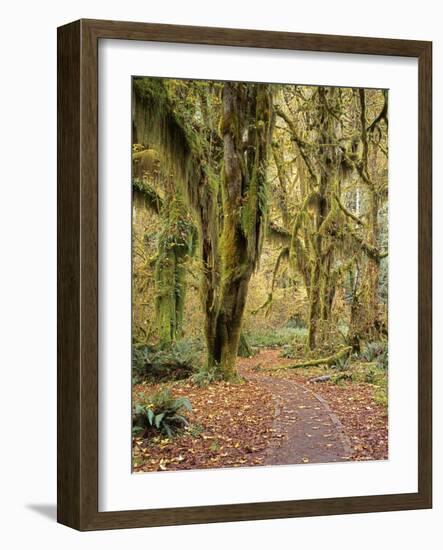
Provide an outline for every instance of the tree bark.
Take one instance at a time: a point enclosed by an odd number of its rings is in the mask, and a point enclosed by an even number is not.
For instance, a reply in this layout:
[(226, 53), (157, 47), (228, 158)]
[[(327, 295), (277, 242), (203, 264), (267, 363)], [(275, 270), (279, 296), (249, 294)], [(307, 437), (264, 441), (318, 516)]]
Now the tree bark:
[(224, 161), (221, 181), (223, 218), (219, 251), (220, 269), (220, 290), (218, 308), (211, 313), (211, 329), (208, 340), (208, 366), (219, 369), (224, 380), (234, 380), (238, 378), (236, 363), (243, 316), (250, 278), (258, 262), (266, 216), (266, 174), (267, 152), (269, 144), (271, 113), (271, 100), (267, 85), (247, 85), (239, 83), (225, 83), (223, 90), (221, 131), (224, 145)]
[[(321, 87), (318, 91), (318, 121), (319, 131), (318, 135), (319, 165), (320, 176), (314, 200), (309, 201), (312, 205), (312, 226), (310, 262), (310, 281), (308, 291), (309, 302), (307, 350), (311, 351), (317, 347), (319, 337), (324, 338), (327, 323), (330, 318), (333, 296), (331, 291), (330, 278), (333, 251), (330, 245), (331, 238), (328, 234), (328, 225), (335, 215), (333, 197), (338, 191), (338, 177), (337, 173), (339, 161), (336, 148), (324, 144), (332, 143), (337, 132), (335, 119), (330, 115), (331, 108), (336, 100), (337, 90)], [(322, 328), (319, 334), (319, 324)]]
[[(351, 309), (350, 333), (349, 340), (352, 344), (355, 351), (359, 351), (363, 340), (375, 340), (380, 337), (379, 300), (380, 255), (366, 254), (365, 263), (362, 271), (361, 286), (357, 295), (354, 299)], [(368, 191), (368, 218), (365, 242), (370, 250), (379, 251), (379, 224), (378, 220), (380, 204), (379, 192), (370, 174), (368, 136), (366, 116), (366, 95), (365, 90), (361, 89), (359, 95), (361, 138), (363, 149), (359, 171)], [(383, 109), (387, 109), (386, 96)]]

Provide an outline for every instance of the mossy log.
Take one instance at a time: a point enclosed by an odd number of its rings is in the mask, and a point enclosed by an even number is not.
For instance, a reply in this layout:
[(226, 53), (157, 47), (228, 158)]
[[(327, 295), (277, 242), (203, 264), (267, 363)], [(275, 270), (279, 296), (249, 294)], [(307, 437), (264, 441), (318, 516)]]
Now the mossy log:
[(305, 368), (315, 366), (325, 365), (329, 366), (335, 363), (342, 358), (350, 354), (352, 350), (352, 346), (348, 346), (341, 349), (334, 354), (330, 356), (318, 359), (314, 359), (301, 362), (294, 364), (288, 365), (284, 365), (270, 369), (268, 370), (277, 370), (288, 369)]

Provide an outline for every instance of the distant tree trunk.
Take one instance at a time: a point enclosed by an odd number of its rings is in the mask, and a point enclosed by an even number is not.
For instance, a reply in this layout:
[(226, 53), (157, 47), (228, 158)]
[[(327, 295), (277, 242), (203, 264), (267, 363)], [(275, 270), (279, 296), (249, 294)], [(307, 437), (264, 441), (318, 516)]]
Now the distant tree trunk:
[[(361, 287), (351, 310), (350, 339), (353, 343), (355, 350), (360, 350), (361, 340), (371, 340), (379, 338), (380, 323), (379, 314), (379, 290), (380, 258), (367, 255), (361, 281)], [(364, 89), (359, 89), (359, 96), (360, 118), (362, 151), (362, 161), (359, 168), (359, 173), (366, 185), (368, 192), (368, 205), (367, 228), (365, 239), (368, 245), (373, 249), (378, 251), (379, 243), (379, 224), (378, 220), (380, 204), (380, 198), (379, 193), (370, 174), (369, 165), (369, 152), (366, 113), (366, 94)]]
[(320, 306), (320, 287), (319, 283), (320, 277), (320, 266), (318, 260), (316, 266), (315, 264), (311, 270), (310, 284), (308, 293), (309, 297), (308, 326), (307, 349), (311, 350), (315, 349), (317, 342), (317, 334)]
[(243, 357), (251, 357), (253, 354), (253, 350), (252, 350), (244, 333), (242, 332), (240, 336), (239, 346), (238, 351), (238, 356)]
[(329, 320), (332, 306), (333, 294), (331, 290), (331, 278), (332, 248), (330, 244), (329, 227), (336, 221), (337, 207), (332, 198), (334, 193), (338, 193), (339, 178), (338, 173), (339, 158), (336, 148), (329, 145), (337, 134), (337, 122), (331, 114), (331, 110), (337, 100), (337, 93), (336, 89), (320, 87), (318, 91), (318, 123), (319, 127), (318, 140), (318, 151), (320, 162), (320, 174), (318, 188), (308, 203), (308, 208), (311, 212), (312, 220), (312, 228), (310, 260), (310, 278), (308, 292), (309, 303), (308, 318), (308, 334), (306, 346), (307, 350), (313, 350), (318, 345), (319, 325), (321, 324), (320, 336), (323, 338), (325, 334), (325, 326)]
[[(360, 350), (362, 340), (373, 340), (379, 338), (379, 311), (378, 307), (379, 299), (379, 280), (380, 262), (375, 258), (369, 256), (366, 257), (359, 290), (357, 295), (351, 308), (350, 340), (352, 340), (355, 351)], [(368, 229), (366, 237), (367, 243), (374, 248), (378, 248), (378, 238), (379, 234), (378, 223), (379, 199), (378, 195), (370, 189), (369, 196)]]
[[(369, 331), (372, 332), (376, 331), (376, 324), (378, 317), (378, 307), (379, 269), (379, 261), (376, 261), (372, 258), (368, 258), (365, 277), (366, 283), (365, 301), (367, 305)], [(378, 225), (379, 199), (377, 192), (372, 192), (370, 195), (369, 228), (368, 241), (371, 246), (378, 247), (379, 230)]]
[[(379, 231), (378, 217), (379, 211), (379, 196), (374, 182), (370, 176), (369, 168), (367, 124), (366, 115), (366, 93), (364, 89), (359, 90), (361, 113), (361, 136), (363, 144), (363, 169), (365, 170), (370, 182), (369, 189), (369, 204), (368, 227), (367, 242), (374, 248), (378, 249)], [(366, 271), (364, 278), (364, 291), (363, 296), (367, 311), (367, 333), (369, 337), (374, 336), (377, 331), (376, 326), (378, 318), (378, 298), (379, 276), (379, 260), (377, 261), (373, 258), (367, 258)]]

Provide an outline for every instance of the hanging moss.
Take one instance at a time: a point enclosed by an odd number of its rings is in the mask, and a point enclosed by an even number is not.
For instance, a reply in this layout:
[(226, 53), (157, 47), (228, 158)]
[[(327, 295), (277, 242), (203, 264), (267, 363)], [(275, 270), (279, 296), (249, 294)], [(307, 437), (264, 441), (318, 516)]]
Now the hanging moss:
[(289, 247), (283, 247), (277, 257), (274, 267), (272, 275), (271, 285), (271, 289), (264, 303), (257, 308), (250, 312), (254, 315), (256, 314), (261, 310), (265, 310), (265, 316), (268, 316), (271, 310), (275, 285), (280, 266), (283, 261), (288, 261), (289, 257)]
[(269, 222), (267, 226), (266, 233), (266, 237), (268, 241), (274, 244), (278, 245), (289, 246), (291, 241), (291, 233), (285, 228), (280, 226), (273, 222)]
[[(194, 249), (198, 231), (202, 266), (202, 282), (201, 289), (202, 301), (205, 314), (205, 332), (208, 345), (208, 353), (211, 357), (215, 331), (217, 306), (219, 293), (218, 244), (219, 235), (218, 222), (218, 178), (211, 164), (212, 157), (217, 158), (217, 141), (211, 133), (208, 139), (179, 114), (180, 110), (171, 100), (168, 89), (163, 79), (149, 78), (135, 78), (133, 84), (133, 118), (134, 140), (156, 148), (159, 152), (163, 171), (167, 174), (172, 174), (181, 188), (189, 206), (194, 210), (198, 228), (192, 232), (194, 236), (192, 240)], [(163, 290), (157, 294), (157, 310), (165, 338), (174, 337), (179, 329), (181, 322), (179, 313), (176, 320), (171, 310), (174, 295), (168, 288), (167, 280), (161, 281), (160, 268), (161, 262), (166, 262), (166, 268), (180, 284), (181, 264), (175, 256), (184, 249), (176, 245), (168, 247), (163, 245), (163, 252), (158, 259), (158, 284)], [(180, 81), (168, 88), (180, 88)], [(183, 292), (174, 294), (184, 301)], [(181, 302), (178, 298), (177, 311), (181, 311)], [(207, 150), (211, 142), (211, 157)], [(169, 242), (165, 232), (163, 242)], [(167, 318), (173, 319), (168, 326)]]
[(246, 180), (247, 184), (245, 204), (242, 208), (242, 228), (248, 242), (248, 256), (255, 270), (258, 264), (267, 223), (268, 207), (268, 192), (266, 176), (268, 161), (268, 152), (271, 141), (272, 127), (272, 98), (269, 86), (258, 84), (248, 89), (254, 94), (254, 100), (249, 99), (251, 105), (255, 106), (255, 110), (252, 114), (254, 123), (249, 141), (252, 145), (253, 152), (247, 170), (248, 171)]
[(187, 131), (183, 122), (178, 116), (171, 103), (163, 79), (153, 78), (135, 78), (133, 82), (133, 101), (132, 101), (134, 136), (136, 141), (145, 145), (155, 145), (161, 156), (164, 169), (168, 168), (180, 182), (194, 207), (198, 206), (197, 188), (199, 179), (199, 152), (195, 142), (195, 133)]
[(194, 255), (196, 234), (194, 225), (187, 219), (183, 203), (178, 195), (173, 196), (169, 195), (164, 208), (165, 226), (159, 237), (158, 246), (158, 254), (155, 267), (155, 279), (156, 295), (155, 302), (156, 322), (161, 343), (169, 343), (181, 335), (183, 326), (183, 316), (186, 293), (186, 262), (189, 256)]
[[(331, 289), (331, 268), (334, 252), (334, 237), (340, 216), (339, 206), (333, 199), (334, 193), (339, 193), (340, 181), (339, 177), (341, 157), (340, 146), (332, 146), (337, 137), (337, 118), (340, 111), (338, 105), (340, 98), (336, 89), (319, 87), (310, 99), (315, 117), (316, 143), (308, 144), (299, 138), (294, 120), (282, 111), (277, 111), (290, 128), (293, 138), (303, 152), (302, 156), (311, 177), (311, 185), (306, 186), (305, 195), (293, 222), (290, 249), (290, 265), (292, 270), (301, 273), (305, 284), (309, 302), (307, 323), (308, 331), (306, 346), (308, 350), (315, 349), (318, 338), (322, 338), (327, 331), (325, 322), (329, 320), (334, 293)], [(319, 335), (319, 326), (323, 329)]]
[(155, 180), (159, 174), (160, 170), (160, 160), (157, 151), (153, 149), (139, 149), (132, 153), (132, 178), (140, 180), (147, 178), (151, 180)]
[(163, 205), (163, 199), (146, 181), (139, 179), (132, 179), (132, 185), (133, 193), (138, 194), (143, 201), (146, 207), (153, 211), (154, 213), (158, 214), (162, 211)]

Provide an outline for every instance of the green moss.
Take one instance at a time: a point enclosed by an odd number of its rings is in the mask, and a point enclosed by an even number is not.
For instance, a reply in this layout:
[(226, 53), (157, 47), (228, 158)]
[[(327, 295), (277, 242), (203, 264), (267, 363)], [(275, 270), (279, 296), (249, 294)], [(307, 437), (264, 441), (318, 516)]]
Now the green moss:
[(134, 194), (138, 194), (144, 202), (145, 206), (157, 214), (161, 214), (160, 213), (163, 207), (163, 199), (154, 189), (154, 188), (147, 183), (146, 180), (136, 178), (132, 180), (132, 186)]
[(193, 206), (197, 207), (197, 200), (196, 187), (199, 180), (199, 152), (196, 144), (195, 132), (189, 132), (173, 107), (163, 80), (156, 78), (135, 78), (133, 82), (133, 124), (136, 140), (146, 146), (155, 146), (160, 155), (165, 172), (172, 172), (183, 187)]
[(161, 342), (172, 342), (182, 333), (184, 308), (186, 293), (186, 264), (188, 257), (194, 253), (196, 234), (195, 227), (186, 216), (186, 210), (178, 194), (168, 197), (164, 208), (165, 226), (159, 237), (158, 246), (158, 253), (154, 273), (156, 292), (155, 304), (156, 322)]
[(132, 171), (133, 179), (141, 179), (147, 176), (151, 179), (153, 179), (158, 175), (160, 166), (160, 160), (157, 151), (153, 149), (140, 149), (133, 152), (132, 159)]

